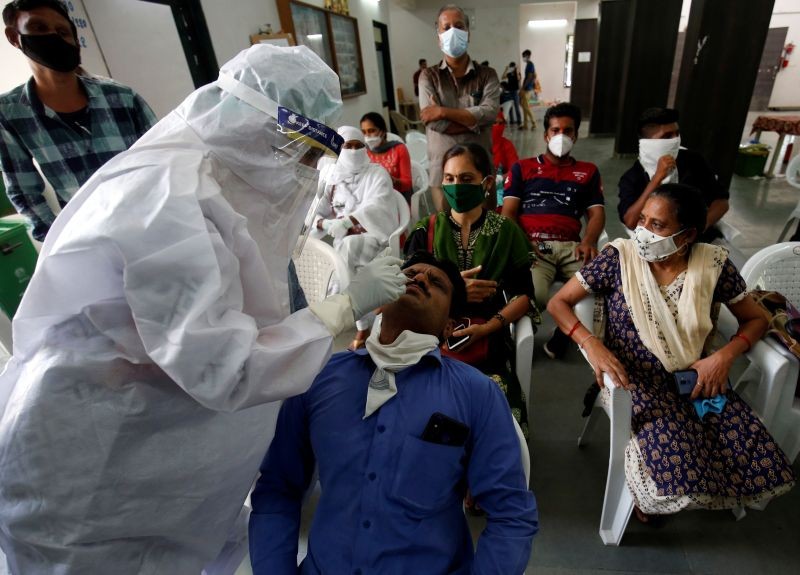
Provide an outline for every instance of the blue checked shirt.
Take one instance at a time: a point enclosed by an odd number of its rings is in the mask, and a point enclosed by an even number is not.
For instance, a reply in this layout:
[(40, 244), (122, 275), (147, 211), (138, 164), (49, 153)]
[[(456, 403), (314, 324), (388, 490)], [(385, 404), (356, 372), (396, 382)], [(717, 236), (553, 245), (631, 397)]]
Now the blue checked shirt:
[(42, 173), (52, 186), (62, 207), (92, 175), (102, 165), (119, 153), (127, 149), (155, 123), (156, 117), (144, 100), (130, 88), (109, 81), (80, 77), (89, 99), (86, 131), (71, 126), (43, 104), (36, 94), (33, 77), (26, 83), (0, 96), (0, 169), (3, 173), (7, 195), (18, 211), (29, 218), (33, 226), (33, 236), (42, 241), (55, 217), (43, 197), (44, 182), (32, 161), (38, 162)]

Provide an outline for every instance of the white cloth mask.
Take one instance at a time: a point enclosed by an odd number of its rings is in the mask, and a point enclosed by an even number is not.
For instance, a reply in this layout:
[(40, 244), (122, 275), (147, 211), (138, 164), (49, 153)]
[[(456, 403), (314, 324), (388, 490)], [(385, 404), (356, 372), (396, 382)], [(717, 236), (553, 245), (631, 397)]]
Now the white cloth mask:
[(571, 138), (563, 134), (558, 134), (552, 137), (548, 142), (548, 148), (552, 154), (560, 158), (569, 155), (574, 143)]
[[(664, 156), (668, 155), (675, 159), (679, 153), (681, 141), (679, 137), (667, 139), (639, 139), (639, 160), (651, 180), (657, 169), (659, 159)], [(664, 184), (677, 181), (678, 177), (677, 170), (674, 170), (664, 178), (661, 183)]]
[(365, 142), (369, 149), (373, 150), (378, 147), (382, 143), (383, 139), (379, 136), (369, 136), (365, 138)]
[(439, 35), (442, 52), (453, 58), (458, 58), (464, 55), (467, 51), (469, 35), (467, 31), (456, 28), (451, 28)]
[(673, 239), (686, 230), (682, 230), (669, 236), (661, 236), (654, 233), (641, 226), (637, 226), (634, 232), (634, 240), (638, 255), (647, 262), (659, 262), (666, 259), (680, 250), (683, 246), (678, 247)]
[(381, 329), (382, 315), (377, 315), (371, 333), (364, 344), (372, 360), (377, 366), (370, 379), (365, 410), (364, 419), (368, 417), (398, 393), (395, 381), (395, 373), (418, 363), (420, 359), (439, 345), (439, 341), (437, 337), (405, 330), (390, 344), (382, 344), (379, 340)]
[(350, 173), (354, 174), (360, 172), (370, 161), (365, 148), (356, 149), (342, 149), (337, 160), (337, 171), (344, 173)]

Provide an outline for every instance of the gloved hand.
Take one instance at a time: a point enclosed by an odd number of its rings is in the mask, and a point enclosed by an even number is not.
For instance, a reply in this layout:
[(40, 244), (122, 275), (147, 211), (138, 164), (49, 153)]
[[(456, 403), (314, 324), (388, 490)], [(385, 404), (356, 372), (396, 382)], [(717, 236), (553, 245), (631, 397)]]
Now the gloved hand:
[[(388, 255), (381, 255), (361, 268), (351, 280), (344, 293), (349, 296), (355, 321), (359, 319), (372, 310), (384, 304), (394, 301), (405, 292), (405, 287), (408, 280), (400, 268), (401, 259)], [(383, 254), (389, 254), (388, 248)]]
[(352, 220), (348, 217), (337, 219), (325, 219), (322, 223), (322, 228), (325, 233), (336, 239), (340, 239), (346, 236), (349, 229), (353, 227)]

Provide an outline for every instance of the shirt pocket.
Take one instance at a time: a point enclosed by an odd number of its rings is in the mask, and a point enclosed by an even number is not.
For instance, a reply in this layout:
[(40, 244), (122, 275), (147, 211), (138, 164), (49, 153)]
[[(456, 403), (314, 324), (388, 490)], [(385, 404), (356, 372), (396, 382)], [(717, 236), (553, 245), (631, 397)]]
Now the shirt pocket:
[(425, 441), (408, 434), (404, 440), (398, 461), (397, 468), (391, 491), (391, 497), (402, 502), (413, 511), (427, 515), (437, 512), (459, 500), (463, 495), (462, 490), (456, 488), (464, 478), (464, 470), (465, 450), (463, 446), (446, 446)]

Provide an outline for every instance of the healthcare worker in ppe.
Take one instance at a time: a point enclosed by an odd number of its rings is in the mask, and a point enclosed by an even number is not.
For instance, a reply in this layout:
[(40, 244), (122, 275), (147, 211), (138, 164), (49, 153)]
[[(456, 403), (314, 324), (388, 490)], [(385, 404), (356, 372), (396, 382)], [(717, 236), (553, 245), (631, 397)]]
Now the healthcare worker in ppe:
[(14, 353), (0, 381), (0, 540), (13, 574), (196, 574), (218, 554), (243, 504), (274, 431), (280, 400), (305, 391), (331, 354), (332, 338), (360, 316), (402, 294), (405, 281), (394, 258), (377, 258), (354, 278), (346, 292), (290, 315), (286, 267), (317, 189), (315, 163), (324, 152), (337, 153), (342, 139), (326, 125), (341, 107), (338, 77), (306, 47), (279, 48), (261, 43), (241, 53), (223, 67), (218, 81), (197, 90), (127, 151), (106, 164), (82, 188), (51, 227), (34, 276), (14, 320)]

